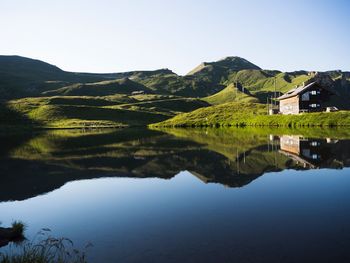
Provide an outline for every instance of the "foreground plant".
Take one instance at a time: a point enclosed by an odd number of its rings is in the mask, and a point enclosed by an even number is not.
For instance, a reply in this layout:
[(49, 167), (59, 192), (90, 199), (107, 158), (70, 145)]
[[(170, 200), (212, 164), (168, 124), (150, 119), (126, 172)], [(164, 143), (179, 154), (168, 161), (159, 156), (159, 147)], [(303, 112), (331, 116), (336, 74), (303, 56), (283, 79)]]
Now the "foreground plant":
[[(42, 229), (33, 241), (25, 241), (13, 250), (8, 251), (4, 254), (0, 254), (0, 263), (86, 263), (87, 261), (85, 252), (80, 251), (74, 248), (74, 244), (70, 239), (66, 238), (57, 238), (50, 236), (50, 229)], [(92, 244), (88, 244), (85, 248), (88, 248)]]
[(12, 223), (12, 227), (4, 228), (5, 227), (0, 227), (0, 247), (5, 246), (9, 244), (9, 242), (22, 242), (20, 241), (24, 240), (24, 232), (26, 228), (26, 226), (23, 222), (19, 221), (15, 221)]
[(15, 235), (20, 236), (20, 235), (23, 236), (24, 232), (26, 229), (26, 224), (21, 221), (14, 221), (12, 224), (12, 231), (13, 231)]

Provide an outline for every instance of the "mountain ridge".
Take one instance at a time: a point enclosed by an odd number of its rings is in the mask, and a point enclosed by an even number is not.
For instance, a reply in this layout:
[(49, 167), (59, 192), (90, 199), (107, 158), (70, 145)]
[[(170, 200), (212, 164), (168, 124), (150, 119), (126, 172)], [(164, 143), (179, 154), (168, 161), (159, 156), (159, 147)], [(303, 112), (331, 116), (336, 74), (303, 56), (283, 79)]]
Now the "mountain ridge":
[[(60, 91), (64, 92), (64, 88), (80, 85), (88, 86), (87, 92), (76, 93), (72, 92), (67, 93), (82, 95), (104, 95), (103, 91), (91, 91), (94, 83), (96, 89), (104, 87), (104, 81), (116, 81), (115, 93), (126, 93), (141, 89), (146, 92), (167, 95), (174, 95), (188, 97), (202, 98), (214, 95), (233, 83), (239, 83), (261, 102), (265, 102), (267, 97), (272, 96), (275, 82), (279, 93), (283, 93), (309, 79), (309, 72), (302, 70), (290, 72), (284, 72), (277, 70), (265, 70), (243, 58), (236, 56), (229, 56), (213, 62), (204, 62), (192, 70), (187, 75), (181, 76), (166, 68), (154, 70), (121, 72), (113, 73), (82, 73), (65, 71), (56, 66), (40, 60), (13, 55), (14, 56), (0, 56), (0, 95), (3, 100), (26, 97), (34, 97), (51, 95), (62, 95)], [(338, 89), (344, 90), (344, 94), (350, 95), (350, 72), (335, 70), (325, 71), (334, 81)], [(126, 78), (130, 80), (129, 87), (125, 87), (124, 91), (118, 90), (117, 80)], [(114, 94), (113, 89), (108, 95)], [(139, 88), (135, 89), (138, 84)]]

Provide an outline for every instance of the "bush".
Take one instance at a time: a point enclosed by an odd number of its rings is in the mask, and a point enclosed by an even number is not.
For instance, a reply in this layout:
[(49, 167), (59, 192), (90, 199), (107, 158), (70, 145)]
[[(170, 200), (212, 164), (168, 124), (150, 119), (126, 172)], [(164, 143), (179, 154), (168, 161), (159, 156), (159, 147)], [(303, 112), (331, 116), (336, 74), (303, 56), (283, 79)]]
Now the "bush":
[(12, 224), (12, 229), (15, 235), (17, 236), (21, 236), (23, 235), (26, 228), (26, 226), (23, 222), (19, 221), (14, 221)]

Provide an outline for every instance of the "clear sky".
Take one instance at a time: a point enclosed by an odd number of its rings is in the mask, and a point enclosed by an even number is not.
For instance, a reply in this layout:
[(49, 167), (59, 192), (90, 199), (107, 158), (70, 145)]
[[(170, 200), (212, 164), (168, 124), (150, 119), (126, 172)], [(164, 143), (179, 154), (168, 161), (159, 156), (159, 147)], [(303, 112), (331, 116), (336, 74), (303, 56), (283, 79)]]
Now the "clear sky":
[(290, 71), (302, 69), (309, 70), (323, 70), (338, 69), (350, 71), (350, 1), (343, 0), (292, 0), (176, 0), (172, 1), (162, 0), (47, 0), (0, 0), (0, 54), (13, 54), (40, 59), (70, 71), (101, 72), (115, 72), (133, 70), (147, 70), (161, 68), (169, 68), (180, 74), (184, 74), (201, 62), (212, 61), (228, 56), (238, 56), (243, 57), (263, 68)]

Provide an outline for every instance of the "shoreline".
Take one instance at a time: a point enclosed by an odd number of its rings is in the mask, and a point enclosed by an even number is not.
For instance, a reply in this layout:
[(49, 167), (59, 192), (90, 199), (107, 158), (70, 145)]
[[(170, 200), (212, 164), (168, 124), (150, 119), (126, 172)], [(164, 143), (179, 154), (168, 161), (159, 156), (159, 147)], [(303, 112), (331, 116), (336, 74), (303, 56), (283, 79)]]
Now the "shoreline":
[(199, 110), (189, 113), (182, 114), (175, 116), (175, 117), (165, 121), (149, 125), (149, 127), (226, 127), (230, 127), (234, 126), (239, 127), (272, 127), (295, 128), (304, 128), (325, 127), (329, 128), (338, 127), (350, 127), (350, 111), (342, 111), (327, 113), (323, 112), (315, 113), (307, 113), (295, 115), (273, 115), (251, 114), (243, 114), (238, 111), (234, 112), (225, 111), (220, 114), (214, 109), (209, 111), (205, 109), (203, 111)]

